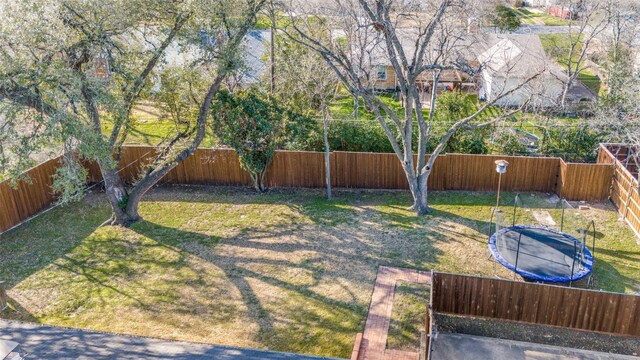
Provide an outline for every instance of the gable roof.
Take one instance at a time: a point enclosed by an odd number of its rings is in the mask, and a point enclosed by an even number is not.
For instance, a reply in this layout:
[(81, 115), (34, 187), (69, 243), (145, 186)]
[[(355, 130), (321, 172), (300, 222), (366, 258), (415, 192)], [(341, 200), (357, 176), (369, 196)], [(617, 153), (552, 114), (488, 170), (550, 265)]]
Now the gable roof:
[(537, 35), (501, 34), (483, 34), (487, 37), (488, 43), (492, 45), (478, 55), (478, 60), (483, 69), (492, 76), (527, 78), (532, 76), (539, 72), (543, 72), (561, 79), (565, 77), (564, 72), (558, 64), (547, 56), (539, 38)]
[[(538, 36), (529, 34), (501, 34), (481, 32), (466, 34), (458, 39), (455, 46), (451, 47), (448, 56), (450, 61), (463, 60), (475, 66), (479, 65), (492, 76), (503, 76), (527, 78), (541, 71), (560, 79), (566, 78), (563, 69), (554, 61), (547, 56)], [(397, 29), (396, 33), (406, 55), (411, 58), (415, 49), (415, 38), (418, 34), (416, 29)], [(371, 53), (371, 65), (379, 65), (392, 66), (384, 41), (379, 41), (368, 49)]]

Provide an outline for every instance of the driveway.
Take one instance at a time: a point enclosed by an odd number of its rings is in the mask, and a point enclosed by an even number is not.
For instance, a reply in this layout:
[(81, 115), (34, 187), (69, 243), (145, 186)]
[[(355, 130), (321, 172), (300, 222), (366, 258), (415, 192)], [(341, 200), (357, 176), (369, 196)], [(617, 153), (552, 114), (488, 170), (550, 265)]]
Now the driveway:
[(58, 360), (85, 359), (99, 360), (106, 359), (137, 359), (144, 360), (171, 359), (198, 360), (203, 359), (236, 360), (328, 360), (329, 358), (242, 348), (172, 341), (143, 337), (130, 336), (76, 329), (46, 326), (30, 323), (0, 320), (0, 339), (14, 341), (20, 344), (18, 350), (25, 360), (36, 359)]

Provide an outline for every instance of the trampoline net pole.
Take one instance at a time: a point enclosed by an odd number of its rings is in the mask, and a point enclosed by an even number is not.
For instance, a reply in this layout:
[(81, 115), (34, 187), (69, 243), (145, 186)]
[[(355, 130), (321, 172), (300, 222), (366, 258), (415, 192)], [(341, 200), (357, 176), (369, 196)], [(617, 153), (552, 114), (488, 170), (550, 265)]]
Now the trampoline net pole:
[(569, 285), (572, 286), (573, 279), (575, 267), (576, 258), (577, 254), (577, 244), (575, 240), (574, 242), (574, 252), (572, 264), (571, 273)]
[(516, 279), (517, 275), (517, 268), (518, 264), (520, 247), (522, 236), (522, 232), (519, 233), (519, 234), (517, 246), (516, 257), (514, 267), (514, 279)]
[(563, 199), (561, 199), (561, 222), (560, 231), (563, 232), (564, 221), (565, 211), (565, 200)]
[(494, 220), (495, 208), (494, 208), (491, 213), (490, 223), (489, 226), (489, 231), (488, 236), (489, 238), (492, 236), (493, 232), (493, 228), (495, 228), (494, 224)]
[(515, 195), (513, 210), (513, 213), (512, 226), (515, 226), (516, 223), (517, 211), (518, 204), (520, 200), (520, 195), (519, 193)]

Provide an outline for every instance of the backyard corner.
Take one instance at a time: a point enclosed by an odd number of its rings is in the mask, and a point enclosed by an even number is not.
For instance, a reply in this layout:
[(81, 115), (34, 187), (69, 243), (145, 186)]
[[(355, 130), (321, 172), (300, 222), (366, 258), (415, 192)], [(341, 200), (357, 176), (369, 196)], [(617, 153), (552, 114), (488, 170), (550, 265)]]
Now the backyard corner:
[[(111, 215), (100, 193), (91, 193), (81, 202), (54, 209), (2, 237), (0, 278), (6, 280), (11, 309), (1, 315), (6, 318), (37, 321), (48, 324), (173, 339), (341, 357), (349, 357), (356, 333), (362, 332), (379, 265), (508, 278), (514, 275), (488, 259), (487, 236), (495, 195), (491, 193), (459, 192), (435, 192), (430, 195), (432, 212), (422, 219), (407, 209), (411, 199), (405, 191), (338, 191), (333, 201), (326, 201), (322, 190), (277, 189), (261, 196), (243, 188), (175, 186), (155, 188), (141, 205), (143, 220), (129, 228), (99, 226)], [(595, 272), (596, 288), (631, 293), (640, 291), (640, 271), (635, 264), (640, 258), (640, 249), (632, 232), (620, 222), (614, 208), (607, 202), (593, 203), (583, 215), (598, 222)], [(413, 331), (424, 319), (418, 308), (426, 306), (425, 290), (400, 282), (397, 292), (388, 346), (401, 349), (415, 349), (417, 339)], [(548, 208), (549, 193), (523, 194), (529, 207)], [(510, 206), (514, 193), (503, 194), (501, 206)]]

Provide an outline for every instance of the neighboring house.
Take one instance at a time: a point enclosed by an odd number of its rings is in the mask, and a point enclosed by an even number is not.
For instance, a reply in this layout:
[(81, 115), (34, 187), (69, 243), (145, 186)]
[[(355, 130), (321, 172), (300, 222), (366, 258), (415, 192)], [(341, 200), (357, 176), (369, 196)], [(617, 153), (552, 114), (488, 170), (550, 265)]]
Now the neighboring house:
[[(270, 30), (250, 30), (245, 37), (242, 45), (243, 61), (243, 66), (233, 79), (236, 85), (243, 87), (248, 87), (258, 82), (268, 70), (267, 58), (270, 42)], [(183, 47), (174, 42), (167, 48), (164, 63), (159, 69), (185, 66), (199, 58), (201, 49), (193, 46), (189, 47)], [(216, 40), (205, 32), (201, 32), (203, 46), (213, 46)], [(154, 80), (155, 85), (152, 91), (159, 91), (161, 86), (159, 74)]]
[[(499, 34), (483, 33), (475, 34), (471, 33), (457, 48), (456, 53), (450, 55), (482, 69), (475, 77), (460, 71), (451, 70), (443, 71), (435, 87), (432, 72), (424, 72), (416, 81), (423, 103), (429, 103), (433, 89), (438, 93), (449, 90), (456, 90), (469, 94), (477, 94), (481, 99), (492, 100), (522, 83), (539, 72), (542, 73), (539, 79), (532, 81), (520, 90), (498, 101), (498, 105), (513, 107), (522, 105), (526, 102), (534, 106), (548, 107), (557, 105), (562, 94), (564, 81), (566, 77), (559, 65), (547, 57), (538, 36), (534, 35)], [(397, 76), (382, 45), (380, 50), (371, 52), (372, 73), (374, 90), (390, 92), (398, 92)], [(405, 53), (413, 54), (413, 42), (410, 30), (399, 31), (401, 43), (405, 44)]]
[[(372, 65), (371, 74), (374, 89), (379, 91), (392, 92), (399, 92), (398, 83), (395, 71), (388, 57), (387, 51), (383, 45), (379, 45), (377, 49), (372, 49), (371, 54), (371, 61)], [(446, 70), (441, 73), (439, 80), (435, 87), (437, 94), (446, 91), (457, 90), (466, 93), (473, 94), (477, 94), (477, 82), (475, 78), (463, 72), (454, 70)], [(423, 103), (428, 104), (431, 98), (432, 91), (434, 88), (434, 81), (432, 72), (423, 72), (417, 79), (417, 86)], [(414, 49), (415, 43), (413, 38), (415, 31), (411, 29), (402, 29), (398, 31), (398, 35), (403, 46), (406, 54), (412, 54)]]
[(493, 45), (479, 55), (478, 60), (482, 67), (478, 94), (481, 99), (490, 101), (515, 88), (537, 74), (541, 74), (537, 78), (513, 93), (497, 101), (498, 105), (511, 107), (520, 106), (527, 102), (533, 106), (548, 107), (557, 105), (562, 95), (563, 87), (567, 77), (559, 66), (546, 56), (538, 36), (532, 35), (497, 35)]

